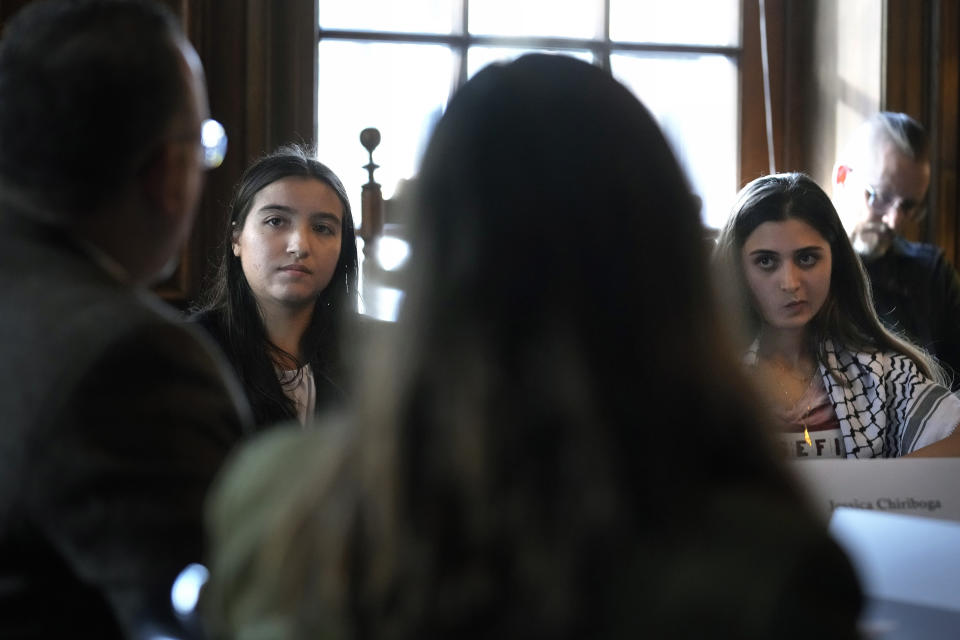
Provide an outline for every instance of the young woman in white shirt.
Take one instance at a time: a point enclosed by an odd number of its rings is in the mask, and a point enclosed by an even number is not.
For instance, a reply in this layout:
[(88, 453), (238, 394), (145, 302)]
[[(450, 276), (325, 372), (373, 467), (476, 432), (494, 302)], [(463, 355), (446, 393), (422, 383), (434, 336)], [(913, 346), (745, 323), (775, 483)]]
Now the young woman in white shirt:
[(300, 146), (286, 146), (252, 164), (241, 177), (231, 204), (226, 238), (216, 274), (210, 283), (193, 319), (206, 327), (232, 361), (249, 398), (259, 427), (294, 419), (306, 424), (316, 412), (341, 403), (344, 397), (342, 347), (346, 324), (352, 322), (357, 308), (357, 254), (353, 219), (345, 189), (335, 174)]

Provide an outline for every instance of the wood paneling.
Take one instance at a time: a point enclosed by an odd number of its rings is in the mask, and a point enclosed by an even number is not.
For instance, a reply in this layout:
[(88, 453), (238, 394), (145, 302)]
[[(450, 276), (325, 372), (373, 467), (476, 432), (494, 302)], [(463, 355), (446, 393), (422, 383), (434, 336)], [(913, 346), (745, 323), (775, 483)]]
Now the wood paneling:
[[(886, 0), (883, 20), (884, 40), (882, 109), (906, 113), (924, 125), (931, 137), (932, 146), (936, 148), (937, 123), (933, 108), (931, 91), (936, 84), (931, 72), (931, 64), (936, 55), (934, 51), (933, 34), (930, 28), (930, 13), (933, 2), (926, 0)], [(937, 179), (932, 179), (928, 199), (930, 205), (930, 215), (922, 222), (908, 225), (900, 231), (911, 240), (926, 240), (930, 238), (930, 230), (938, 218), (939, 185)], [(932, 148), (932, 164), (936, 165), (936, 149)]]
[(182, 16), (186, 31), (204, 63), (212, 116), (224, 124), (229, 140), (228, 153), (222, 166), (208, 173), (205, 191), (192, 235), (184, 253), (180, 269), (173, 280), (161, 286), (160, 293), (174, 304), (185, 306), (195, 299), (225, 240), (227, 209), (234, 187), (248, 163), (280, 145), (291, 142), (314, 143), (317, 96), (315, 91), (317, 26), (316, 3), (312, 0), (285, 0), (279, 3), (268, 0), (168, 0)]
[(213, 261), (224, 235), (226, 210), (234, 184), (244, 169), (249, 152), (245, 126), (246, 98), (244, 91), (247, 81), (246, 69), (236, 62), (245, 60), (247, 48), (246, 23), (242, 12), (226, 11), (223, 4), (206, 0), (170, 0), (180, 6), (185, 31), (203, 61), (206, 76), (211, 116), (223, 124), (228, 136), (228, 150), (222, 166), (207, 173), (204, 193), (190, 239), (183, 252), (180, 268), (172, 280), (158, 288), (161, 295), (178, 306), (186, 306), (197, 297), (206, 272)]
[(956, 266), (960, 252), (960, 240), (957, 220), (958, 194), (957, 170), (960, 139), (960, 44), (960, 3), (954, 0), (933, 3), (930, 19), (931, 54), (930, 113), (932, 139), (931, 152), (932, 174), (930, 201), (931, 210), (926, 228), (926, 237), (945, 250), (948, 257)]
[[(758, 0), (742, 0), (743, 28), (742, 37), (743, 53), (740, 74), (742, 96), (741, 109), (740, 135), (741, 141), (739, 186), (770, 172), (761, 50), (761, 26)], [(788, 125), (783, 77), (785, 54), (783, 45), (787, 37), (784, 0), (767, 0), (765, 10), (769, 59), (773, 138), (775, 151), (774, 158), (777, 170), (783, 170), (786, 160), (786, 140), (784, 135)]]
[(883, 109), (906, 112), (924, 124), (930, 136), (931, 184), (928, 199), (929, 214), (926, 219), (906, 232), (909, 237), (933, 243), (943, 248), (951, 261), (957, 265), (960, 243), (957, 218), (958, 193), (957, 174), (960, 119), (960, 91), (958, 87), (958, 59), (960, 55), (960, 0), (886, 0)]
[(932, 3), (928, 0), (885, 0), (883, 25), (885, 40), (882, 64), (884, 71), (882, 78), (883, 109), (907, 113), (922, 123), (927, 122), (930, 84), (930, 36), (928, 32), (929, 14)]

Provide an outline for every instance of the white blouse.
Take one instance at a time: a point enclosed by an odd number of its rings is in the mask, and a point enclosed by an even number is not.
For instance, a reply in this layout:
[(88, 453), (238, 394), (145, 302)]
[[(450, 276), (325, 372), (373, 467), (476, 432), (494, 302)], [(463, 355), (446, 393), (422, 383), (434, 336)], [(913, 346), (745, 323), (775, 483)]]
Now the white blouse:
[(316, 398), (316, 389), (311, 366), (307, 364), (299, 370), (290, 370), (278, 371), (279, 380), (285, 394), (295, 405), (299, 422), (305, 426), (315, 410)]

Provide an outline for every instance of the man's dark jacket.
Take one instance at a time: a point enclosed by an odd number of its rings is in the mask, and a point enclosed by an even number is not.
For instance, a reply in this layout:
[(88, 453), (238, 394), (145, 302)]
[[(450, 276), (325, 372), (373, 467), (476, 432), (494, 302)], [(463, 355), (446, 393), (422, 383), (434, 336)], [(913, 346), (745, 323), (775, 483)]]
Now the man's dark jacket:
[(953, 389), (960, 387), (960, 278), (954, 268), (946, 259), (942, 250), (930, 244), (914, 243), (896, 235), (889, 250), (879, 258), (865, 261), (873, 290), (875, 308), (884, 324), (900, 332), (936, 357), (954, 377)]
[(170, 608), (170, 587), (181, 568), (203, 559), (202, 506), (206, 490), (229, 450), (249, 428), (249, 408), (215, 347), (153, 294), (122, 283), (64, 232), (5, 211), (0, 212), (0, 505), (0, 638), (110, 638), (148, 635), (143, 625), (177, 621)]

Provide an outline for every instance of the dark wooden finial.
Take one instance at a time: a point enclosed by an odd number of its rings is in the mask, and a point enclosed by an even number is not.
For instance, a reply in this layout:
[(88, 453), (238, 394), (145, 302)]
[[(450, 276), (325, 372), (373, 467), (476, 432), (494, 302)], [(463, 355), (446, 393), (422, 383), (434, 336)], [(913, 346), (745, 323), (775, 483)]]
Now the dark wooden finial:
[[(379, 144), (381, 140), (381, 135), (378, 129), (370, 127), (362, 130), (360, 134), (360, 141), (369, 154), (369, 163), (363, 167), (368, 171), (369, 177), (368, 183), (362, 186), (361, 203), (361, 226), (359, 232), (360, 237), (364, 239), (364, 255), (371, 258), (375, 255), (374, 248), (383, 231), (384, 217), (384, 203), (380, 185), (374, 180), (374, 170), (380, 166), (373, 162), (372, 152)], [(365, 266), (374, 265), (376, 260), (364, 261)]]
[(360, 136), (361, 143), (371, 154), (381, 141), (381, 136), (378, 129), (372, 127), (366, 128), (361, 131)]
[(373, 152), (379, 144), (381, 140), (381, 135), (378, 129), (370, 127), (362, 130), (360, 134), (360, 140), (362, 145), (369, 152), (369, 163), (363, 167), (368, 171), (368, 176), (369, 184), (376, 184), (374, 177), (374, 170), (380, 166), (375, 164), (372, 157)]

